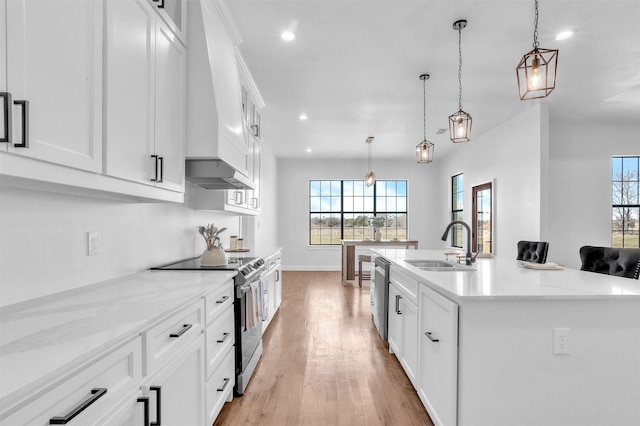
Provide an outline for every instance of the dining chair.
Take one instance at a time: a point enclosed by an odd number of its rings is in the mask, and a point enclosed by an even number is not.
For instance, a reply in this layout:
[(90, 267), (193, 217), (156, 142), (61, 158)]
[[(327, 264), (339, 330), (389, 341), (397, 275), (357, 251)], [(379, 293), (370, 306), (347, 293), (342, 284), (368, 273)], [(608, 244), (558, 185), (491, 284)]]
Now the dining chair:
[(547, 242), (519, 241), (517, 244), (517, 260), (520, 260), (533, 263), (537, 263), (541, 264), (546, 263), (548, 251), (549, 243)]
[(624, 277), (638, 280), (640, 273), (640, 248), (623, 248), (592, 246), (582, 246), (579, 251), (582, 264), (580, 269), (586, 271)]

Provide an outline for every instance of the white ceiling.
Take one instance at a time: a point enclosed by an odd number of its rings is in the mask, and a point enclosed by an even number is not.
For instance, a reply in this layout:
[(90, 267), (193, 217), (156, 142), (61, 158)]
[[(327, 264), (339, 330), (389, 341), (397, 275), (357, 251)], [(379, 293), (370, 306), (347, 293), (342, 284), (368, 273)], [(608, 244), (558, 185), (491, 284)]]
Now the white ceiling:
[[(367, 158), (366, 137), (374, 136), (373, 157), (415, 158), (415, 145), (423, 139), (423, 87), (419, 75), (427, 72), (432, 76), (427, 82), (427, 138), (435, 144), (435, 158), (455, 152), (456, 146), (448, 140), (448, 131), (440, 135), (435, 134), (438, 128), (447, 128), (448, 116), (458, 110), (458, 32), (451, 27), (457, 19), (467, 19), (468, 27), (462, 30), (462, 57), (463, 109), (473, 116), (472, 140), (540, 101), (519, 101), (515, 69), (522, 56), (532, 48), (534, 0), (338, 0), (226, 0), (226, 5), (242, 39), (239, 47), (266, 104), (263, 114), (262, 135), (278, 157), (345, 158)], [(543, 102), (549, 103), (552, 121), (627, 123), (640, 124), (640, 0), (540, 0), (539, 42), (541, 48), (559, 49), (557, 87)], [(555, 34), (566, 29), (574, 30), (574, 37), (564, 41), (555, 41)], [(296, 39), (290, 43), (282, 41), (279, 34), (285, 30), (295, 31)], [(301, 113), (308, 114), (308, 121), (298, 120)]]

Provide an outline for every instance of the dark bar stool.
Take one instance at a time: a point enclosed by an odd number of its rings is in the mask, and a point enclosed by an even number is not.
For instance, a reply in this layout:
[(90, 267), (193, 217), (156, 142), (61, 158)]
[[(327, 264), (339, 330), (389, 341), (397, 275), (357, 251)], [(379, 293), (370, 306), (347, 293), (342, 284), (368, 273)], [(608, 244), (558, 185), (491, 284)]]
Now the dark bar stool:
[(371, 255), (358, 255), (358, 278), (359, 286), (362, 287), (362, 279), (369, 280), (371, 279), (371, 269), (366, 267), (366, 270), (363, 270), (363, 263), (371, 263)]
[(580, 269), (586, 271), (624, 277), (639, 280), (640, 270), (640, 249), (632, 248), (621, 248), (590, 246), (584, 246), (580, 248), (580, 256), (582, 264)]
[(520, 260), (533, 263), (537, 263), (541, 264), (546, 263), (549, 244), (548, 242), (518, 241), (517, 246), (517, 260)]

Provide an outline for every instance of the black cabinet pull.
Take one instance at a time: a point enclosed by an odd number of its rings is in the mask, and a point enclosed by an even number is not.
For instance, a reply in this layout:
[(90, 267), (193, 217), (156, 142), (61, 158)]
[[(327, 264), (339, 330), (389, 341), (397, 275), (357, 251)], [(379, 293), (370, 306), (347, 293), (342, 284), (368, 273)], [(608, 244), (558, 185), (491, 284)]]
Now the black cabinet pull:
[(224, 382), (221, 388), (218, 388), (217, 391), (220, 392), (224, 391), (227, 385), (230, 381), (230, 379), (228, 378), (224, 378)]
[(157, 182), (158, 180), (158, 155), (151, 155), (151, 158), (154, 158), (155, 162), (154, 166), (155, 168), (155, 177), (150, 180), (153, 182)]
[(163, 157), (161, 156), (159, 157), (158, 158), (160, 166), (160, 176), (158, 182), (163, 182)]
[(425, 332), (426, 337), (432, 342), (439, 342), (439, 339), (432, 337), (432, 333), (430, 332)]
[(22, 142), (18, 144), (14, 143), (14, 147), (21, 148), (28, 148), (29, 138), (29, 101), (23, 100), (13, 101), (13, 104), (18, 105), (22, 107)]
[(227, 295), (223, 296), (221, 300), (217, 300), (216, 302), (217, 304), (221, 304), (225, 302), (228, 298), (229, 300), (229, 296), (225, 296)]
[(231, 334), (227, 332), (224, 332), (223, 335), (222, 339), (217, 340), (217, 343), (224, 343), (229, 336)]
[(138, 397), (137, 400), (138, 403), (141, 402), (143, 403), (144, 414), (143, 423), (144, 426), (150, 426), (149, 409), (149, 398), (147, 397)]
[(161, 426), (161, 386), (151, 386), (149, 391), (156, 392), (156, 421), (149, 424), (152, 426)]
[(161, 3), (156, 7), (160, 8), (164, 8), (164, 0), (157, 0), (153, 0), (153, 2), (158, 2), (158, 1)]
[(56, 416), (49, 419), (49, 424), (66, 424), (79, 414), (86, 409), (95, 402), (107, 392), (107, 388), (94, 388), (90, 391), (92, 395), (81, 401), (79, 405), (74, 408), (68, 413), (64, 416)]
[(403, 313), (400, 310), (399, 306), (400, 300), (403, 297), (400, 295), (396, 295), (396, 314), (400, 315)]
[(174, 333), (171, 333), (170, 336), (172, 338), (178, 338), (180, 337), (187, 331), (191, 328), (192, 328), (192, 324), (183, 324), (183, 327), (178, 331)]
[(0, 143), (11, 143), (12, 129), (12, 105), (13, 105), (11, 93), (7, 92), (0, 92), (0, 95), (3, 99), (2, 105), (3, 111), (4, 129), (4, 133), (0, 139)]

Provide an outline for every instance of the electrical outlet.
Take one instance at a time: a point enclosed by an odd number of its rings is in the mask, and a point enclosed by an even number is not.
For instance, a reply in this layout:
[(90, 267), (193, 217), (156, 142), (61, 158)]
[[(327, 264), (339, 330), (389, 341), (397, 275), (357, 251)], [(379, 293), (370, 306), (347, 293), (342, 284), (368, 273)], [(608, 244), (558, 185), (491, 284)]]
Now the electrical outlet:
[(86, 253), (90, 256), (99, 254), (99, 233), (97, 232), (87, 232), (88, 253)]
[(553, 335), (553, 354), (559, 355), (563, 355), (570, 354), (570, 328), (554, 328)]

